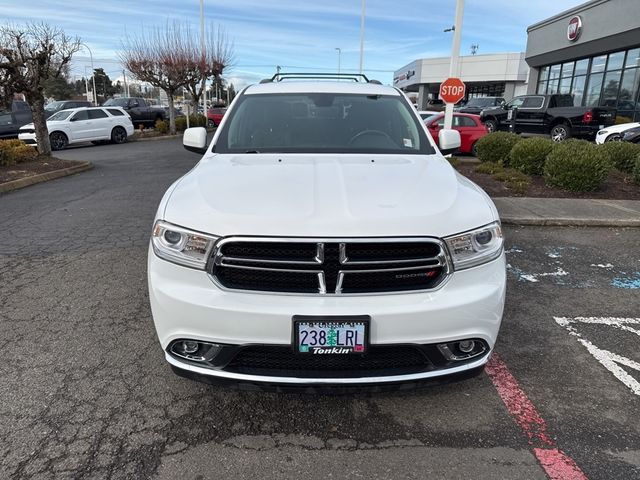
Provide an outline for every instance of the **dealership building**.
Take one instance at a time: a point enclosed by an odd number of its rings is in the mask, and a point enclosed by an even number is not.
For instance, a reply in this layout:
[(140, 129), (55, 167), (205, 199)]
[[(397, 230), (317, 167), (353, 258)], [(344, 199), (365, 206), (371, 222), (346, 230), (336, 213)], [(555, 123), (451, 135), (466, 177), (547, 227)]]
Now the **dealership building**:
[[(527, 30), (527, 52), (486, 55), (461, 56), (459, 76), (467, 84), (467, 96), (502, 96), (508, 99), (518, 94), (553, 93), (573, 94), (575, 105), (593, 106), (602, 105), (616, 107), (620, 116), (640, 121), (640, 0), (592, 0), (532, 25)], [(449, 57), (417, 60), (394, 72), (394, 85), (408, 92), (418, 92), (418, 107), (425, 108), (428, 98), (437, 98), (438, 86), (448, 75)]]

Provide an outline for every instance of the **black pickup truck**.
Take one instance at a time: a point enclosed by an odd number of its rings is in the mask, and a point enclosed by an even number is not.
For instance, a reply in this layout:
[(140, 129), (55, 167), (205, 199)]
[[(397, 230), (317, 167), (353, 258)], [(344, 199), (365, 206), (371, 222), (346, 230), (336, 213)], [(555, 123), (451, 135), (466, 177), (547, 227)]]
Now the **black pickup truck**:
[(480, 115), (482, 121), (490, 132), (498, 130), (511, 131), (512, 123), (516, 133), (535, 133), (550, 134), (553, 141), (561, 141), (571, 137), (584, 137), (593, 138), (598, 130), (615, 123), (616, 109), (609, 107), (589, 107), (573, 106), (573, 96), (562, 94), (552, 95), (527, 95), (515, 97), (505, 105), (483, 110)]
[(143, 125), (150, 128), (154, 126), (156, 121), (161, 120), (165, 120), (166, 115), (165, 110), (161, 107), (155, 107), (148, 105), (144, 99), (139, 97), (122, 97), (118, 98), (111, 98), (104, 102), (103, 106), (115, 106), (122, 107), (130, 116), (134, 125), (134, 126)]

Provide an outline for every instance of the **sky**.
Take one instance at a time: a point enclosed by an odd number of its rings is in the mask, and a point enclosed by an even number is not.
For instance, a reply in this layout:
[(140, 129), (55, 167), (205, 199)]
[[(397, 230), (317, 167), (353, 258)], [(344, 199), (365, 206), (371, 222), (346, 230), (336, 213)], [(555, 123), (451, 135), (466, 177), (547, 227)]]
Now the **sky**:
[[(236, 63), (224, 76), (238, 88), (274, 74), (278, 64), (283, 71), (337, 71), (339, 55), (342, 71), (358, 72), (359, 63), (361, 0), (205, 0), (205, 23), (223, 26), (234, 45)], [(0, 0), (0, 22), (8, 21), (19, 24), (29, 21), (44, 21), (64, 29), (65, 33), (78, 36), (92, 49), (95, 67), (103, 67), (113, 80), (123, 76), (118, 56), (125, 34), (164, 25), (173, 20), (190, 23), (196, 32), (199, 27), (200, 0), (29, 0), (27, 9), (24, 0)], [(452, 34), (442, 31), (453, 24), (456, 0), (366, 0), (364, 59), (364, 73), (385, 83), (391, 83), (394, 71), (416, 59), (450, 55)], [(585, 0), (465, 0), (460, 54), (468, 55), (472, 44), (479, 45), (478, 54), (524, 51), (526, 46), (526, 27), (532, 24), (580, 4)], [(71, 73), (79, 77), (90, 74), (88, 53), (86, 49), (76, 54)]]

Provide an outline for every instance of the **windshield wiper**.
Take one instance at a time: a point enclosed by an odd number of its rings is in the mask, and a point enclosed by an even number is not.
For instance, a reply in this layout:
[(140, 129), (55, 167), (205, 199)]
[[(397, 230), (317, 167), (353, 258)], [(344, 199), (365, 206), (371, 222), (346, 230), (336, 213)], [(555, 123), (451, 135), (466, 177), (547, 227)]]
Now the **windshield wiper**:
[(261, 153), (257, 150), (248, 150), (243, 153), (247, 154), (257, 154)]

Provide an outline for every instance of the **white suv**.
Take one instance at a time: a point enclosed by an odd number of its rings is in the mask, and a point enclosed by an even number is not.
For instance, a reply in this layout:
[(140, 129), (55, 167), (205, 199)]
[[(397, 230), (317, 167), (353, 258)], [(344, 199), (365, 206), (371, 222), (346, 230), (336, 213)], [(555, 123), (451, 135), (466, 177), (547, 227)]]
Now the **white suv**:
[(183, 140), (185, 148), (205, 154), (197, 166), (167, 189), (155, 218), (148, 259), (150, 301), (157, 333), (167, 360), (179, 375), (206, 381), (232, 380), (240, 383), (290, 385), (374, 385), (410, 382), (445, 375), (469, 376), (480, 372), (491, 354), (501, 323), (505, 294), (505, 262), (502, 233), (497, 212), (491, 200), (479, 187), (456, 172), (442, 154), (456, 149), (460, 142), (457, 131), (440, 131), (441, 152), (436, 148), (417, 113), (401, 90), (371, 82), (287, 81), (281, 76), (243, 90), (234, 101), (208, 147), (204, 128), (187, 129)]
[[(88, 142), (97, 143), (104, 141), (110, 141), (114, 143), (123, 143), (127, 141), (128, 137), (134, 133), (134, 126), (128, 113), (119, 107), (84, 107), (58, 111), (47, 119), (47, 125), (52, 151), (61, 150), (72, 144)], [(33, 123), (20, 127), (18, 138), (30, 145), (37, 146), (35, 130)]]

